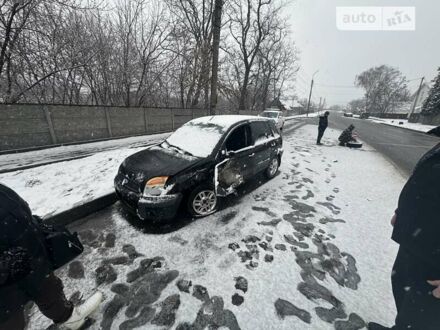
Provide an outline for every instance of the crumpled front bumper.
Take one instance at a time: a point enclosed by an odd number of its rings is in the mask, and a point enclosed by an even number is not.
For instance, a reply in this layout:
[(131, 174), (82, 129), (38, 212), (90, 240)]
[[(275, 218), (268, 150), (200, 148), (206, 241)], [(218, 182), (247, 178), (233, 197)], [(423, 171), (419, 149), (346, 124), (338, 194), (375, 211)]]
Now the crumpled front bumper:
[(123, 202), (123, 204), (129, 211), (143, 220), (148, 220), (160, 222), (162, 220), (166, 220), (174, 218), (178, 210), (183, 197), (181, 193), (160, 195), (156, 196), (150, 195), (145, 196), (139, 191), (139, 187), (132, 187), (132, 184), (126, 180), (123, 175), (118, 175), (115, 179), (115, 190), (119, 199)]
[(171, 194), (156, 196), (143, 196), (139, 199), (137, 212), (139, 217), (143, 220), (151, 219), (156, 221), (172, 219), (176, 216), (178, 210), (183, 197), (181, 193)]

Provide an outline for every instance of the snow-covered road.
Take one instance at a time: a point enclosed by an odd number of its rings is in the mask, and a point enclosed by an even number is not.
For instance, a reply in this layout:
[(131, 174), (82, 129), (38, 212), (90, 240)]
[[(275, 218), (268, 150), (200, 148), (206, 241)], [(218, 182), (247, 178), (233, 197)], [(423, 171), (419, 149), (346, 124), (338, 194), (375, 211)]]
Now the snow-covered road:
[[(325, 146), (315, 146), (316, 126), (307, 125), (284, 138), (285, 153), (279, 175), (269, 182), (254, 182), (243, 187), (243, 194), (227, 201), (228, 207), (211, 216), (191, 222), (178, 229), (160, 234), (132, 226), (118, 204), (88, 218), (86, 222), (76, 226), (86, 247), (85, 253), (75, 262), (59, 272), (69, 296), (80, 290), (86, 296), (97, 288), (105, 293), (105, 300), (90, 329), (161, 329), (165, 328), (188, 329), (202, 329), (207, 327), (237, 329), (362, 329), (365, 322), (374, 320), (391, 325), (395, 313), (389, 277), (397, 246), (390, 240), (391, 228), (389, 224), (404, 178), (375, 151), (367, 146), (362, 150), (351, 150), (336, 145), (338, 131), (329, 129), (324, 138)], [(33, 307), (30, 329), (43, 329), (49, 326), (48, 320)]]

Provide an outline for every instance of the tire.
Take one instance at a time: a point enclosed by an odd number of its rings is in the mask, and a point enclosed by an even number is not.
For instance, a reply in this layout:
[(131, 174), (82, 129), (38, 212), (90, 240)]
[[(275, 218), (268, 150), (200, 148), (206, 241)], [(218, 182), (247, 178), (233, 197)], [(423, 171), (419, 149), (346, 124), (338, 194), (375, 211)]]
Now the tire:
[(187, 205), (188, 212), (194, 217), (198, 218), (207, 216), (216, 212), (218, 208), (219, 201), (216, 195), (214, 186), (211, 184), (201, 184), (193, 190), (190, 194), (188, 198)]
[(266, 178), (271, 179), (276, 176), (280, 163), (277, 157), (273, 157), (275, 158), (272, 158), (268, 167), (265, 171), (264, 173), (266, 177)]

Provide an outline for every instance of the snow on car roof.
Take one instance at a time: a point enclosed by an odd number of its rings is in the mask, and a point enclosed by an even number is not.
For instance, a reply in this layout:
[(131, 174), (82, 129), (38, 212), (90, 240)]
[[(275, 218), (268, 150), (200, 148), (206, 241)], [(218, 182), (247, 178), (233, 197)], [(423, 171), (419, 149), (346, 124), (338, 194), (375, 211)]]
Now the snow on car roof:
[(212, 116), (207, 116), (198, 118), (191, 121), (191, 122), (196, 124), (207, 123), (213, 124), (222, 127), (226, 129), (230, 127), (239, 122), (247, 120), (266, 120), (266, 119), (259, 117), (255, 116), (239, 115), (216, 115)]
[(254, 116), (230, 115), (219, 115), (217, 116), (213, 116), (201, 117), (190, 121), (178, 129), (166, 140), (169, 144), (189, 153), (194, 156), (199, 157), (206, 157), (211, 154), (225, 132), (232, 126), (240, 122), (247, 120), (268, 120)]

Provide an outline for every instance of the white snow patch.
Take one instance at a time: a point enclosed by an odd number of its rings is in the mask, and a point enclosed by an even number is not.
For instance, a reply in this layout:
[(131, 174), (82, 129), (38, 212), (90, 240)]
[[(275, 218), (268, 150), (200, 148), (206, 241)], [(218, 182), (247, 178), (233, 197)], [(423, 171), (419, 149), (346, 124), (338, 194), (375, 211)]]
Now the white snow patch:
[(312, 118), (319, 117), (320, 113), (316, 112), (313, 112), (308, 114), (302, 114), (300, 115), (288, 116), (284, 118), (287, 120), (299, 118)]
[(137, 148), (152, 144), (158, 143), (166, 139), (170, 133), (165, 133), (161, 134), (157, 134), (140, 136), (96, 142), (56, 147), (51, 147), (46, 149), (0, 155), (0, 170), (9, 170), (18, 169), (23, 167), (46, 164), (53, 161), (59, 161), (68, 160), (77, 157), (86, 157), (101, 152), (131, 147), (132, 148)]
[(370, 117), (370, 120), (374, 122), (388, 125), (400, 127), (412, 130), (421, 132), (425, 132), (425, 133), (437, 127), (438, 126), (430, 125), (426, 125), (419, 123), (409, 123), (408, 120), (402, 119), (385, 119), (373, 117)]
[(125, 158), (145, 148), (126, 148), (117, 150), (102, 152), (96, 154), (85, 158), (57, 163), (18, 171), (0, 174), (0, 182), (16, 191), (23, 199), (27, 201), (33, 213), (44, 218), (67, 210), (113, 192), (114, 190), (113, 180), (117, 173), (119, 166)]

